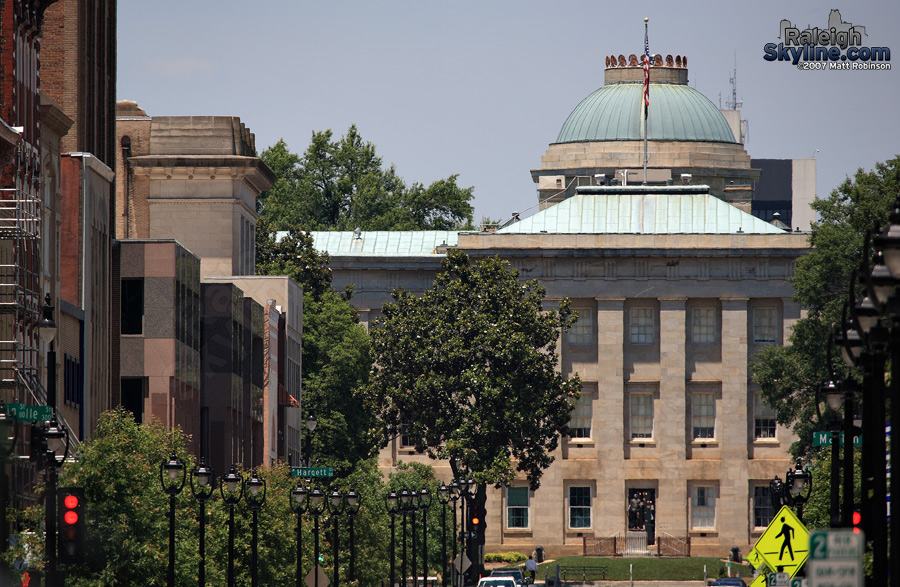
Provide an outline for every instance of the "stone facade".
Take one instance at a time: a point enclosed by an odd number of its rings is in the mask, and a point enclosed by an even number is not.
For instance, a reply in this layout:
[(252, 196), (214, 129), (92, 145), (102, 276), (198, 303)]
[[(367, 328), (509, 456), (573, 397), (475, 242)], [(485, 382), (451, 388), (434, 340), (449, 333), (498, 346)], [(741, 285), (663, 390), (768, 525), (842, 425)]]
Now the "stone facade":
[[(769, 344), (782, 344), (802, 311), (792, 300), (789, 282), (796, 257), (807, 250), (806, 234), (541, 234), (459, 233), (457, 247), (478, 258), (500, 254), (526, 278), (538, 278), (548, 291), (548, 305), (567, 297), (579, 314), (578, 325), (558, 342), (561, 372), (581, 376), (587, 409), (580, 416), (578, 437), (564, 438), (537, 491), (528, 491), (526, 524), (511, 523), (510, 508), (521, 510), (521, 490), (510, 507), (507, 488), (488, 491), (486, 551), (530, 551), (541, 544), (550, 556), (582, 553), (584, 536), (606, 537), (627, 532), (626, 504), (633, 493), (650, 494), (656, 503), (656, 535), (691, 536), (693, 554), (725, 555), (734, 544), (746, 552), (762, 530), (759, 521), (772, 513), (767, 495), (769, 480), (791, 468), (788, 448), (793, 439), (789, 430), (775, 424), (771, 412), (757, 400), (749, 366), (755, 354)], [(372, 324), (395, 286), (419, 292), (430, 286), (443, 250), (399, 263), (396, 258), (345, 254), (330, 249), (336, 290), (352, 283), (364, 323)], [(441, 479), (450, 481), (449, 465), (429, 460), (396, 437), (380, 452), (379, 465), (386, 472), (402, 461), (430, 462)], [(525, 478), (515, 480), (512, 489), (527, 487)]]

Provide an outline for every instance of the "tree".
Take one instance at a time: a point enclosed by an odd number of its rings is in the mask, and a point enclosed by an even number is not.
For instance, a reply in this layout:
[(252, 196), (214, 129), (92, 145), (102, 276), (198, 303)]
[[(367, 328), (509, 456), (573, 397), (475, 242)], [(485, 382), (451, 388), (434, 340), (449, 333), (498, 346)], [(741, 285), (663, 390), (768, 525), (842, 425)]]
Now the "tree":
[(457, 175), (436, 181), (428, 186), (416, 183), (408, 187), (398, 175), (393, 165), (385, 169), (372, 143), (364, 141), (353, 124), (344, 137), (332, 141), (332, 131), (314, 132), (309, 146), (302, 157), (290, 152), (285, 142), (280, 140), (262, 153), (261, 158), (275, 173), (277, 180), (271, 189), (261, 195), (258, 204), (260, 214), (280, 230), (300, 225), (309, 230), (351, 230), (358, 227), (364, 230), (448, 230), (471, 226), (473, 188), (462, 188), (457, 185)]
[(542, 306), (545, 290), (537, 281), (519, 282), (518, 273), (497, 257), (473, 263), (463, 251), (450, 250), (432, 287), (420, 298), (398, 289), (371, 333), (375, 363), (370, 386), (370, 404), (377, 413), (386, 438), (402, 433), (415, 440), (416, 449), (435, 459), (448, 460), (455, 477), (472, 475), (478, 484), (475, 502), (480, 511), (484, 506), (488, 482), (499, 487), (510, 483), (518, 470), (526, 476), (533, 490), (539, 486), (543, 471), (550, 465), (561, 434), (567, 434), (570, 416), (581, 385), (578, 377), (566, 378), (557, 372), (556, 341), (575, 319), (566, 299), (557, 308), (545, 312)]
[(313, 453), (318, 464), (334, 466), (339, 476), (347, 474), (356, 463), (371, 457), (377, 446), (371, 435), (371, 416), (366, 410), (359, 391), (368, 380), (371, 363), (368, 334), (359, 321), (358, 313), (348, 302), (352, 290), (339, 295), (331, 289), (332, 277), (328, 255), (315, 250), (313, 241), (309, 233), (292, 226), (279, 235), (265, 217), (260, 217), (256, 235), (256, 273), (262, 275), (285, 275), (295, 280), (304, 290), (302, 358), (303, 370), (302, 374), (303, 404), (308, 413), (315, 413), (318, 423), (312, 442)]
[(797, 261), (792, 284), (795, 290), (794, 298), (808, 311), (808, 315), (795, 324), (787, 347), (768, 347), (758, 355), (753, 365), (754, 377), (760, 385), (762, 398), (777, 411), (779, 423), (787, 425), (792, 424), (800, 439), (792, 450), (797, 454), (806, 454), (811, 446), (812, 432), (822, 425), (817, 421), (815, 405), (816, 390), (831, 371), (826, 358), (829, 335), (842, 320), (842, 306), (848, 295), (851, 271), (859, 266), (862, 260), (864, 236), (876, 221), (884, 223), (900, 190), (900, 156), (883, 163), (878, 163), (873, 171), (857, 170), (853, 178), (848, 178), (825, 199), (815, 201), (812, 205), (821, 220), (813, 224), (810, 239), (812, 250)]
[[(119, 408), (101, 415), (96, 435), (83, 444), (76, 459), (61, 468), (60, 486), (83, 487), (86, 499), (87, 553), (85, 564), (67, 565), (67, 584), (76, 587), (98, 587), (102, 585), (165, 585), (168, 555), (168, 498), (160, 484), (160, 464), (175, 451), (188, 473), (196, 463), (186, 451), (185, 437), (180, 430), (168, 430), (155, 420), (137, 425), (129, 411)], [(360, 462), (347, 477), (334, 477), (330, 489), (356, 489), (360, 496), (360, 508), (354, 519), (357, 585), (376, 585), (387, 576), (388, 520), (384, 498), (389, 491), (373, 459)], [(296, 544), (294, 540), (297, 516), (288, 508), (296, 482), (284, 464), (270, 469), (258, 469), (258, 475), (266, 481), (266, 500), (259, 512), (259, 584), (264, 585), (293, 585), (296, 566)], [(199, 559), (198, 503), (192, 494), (188, 481), (176, 499), (176, 584), (185, 585), (196, 584)], [(229, 511), (220, 496), (217, 486), (206, 506), (206, 575), (208, 585), (226, 585)], [(15, 512), (20, 530), (15, 545), (3, 555), (8, 568), (21, 568), (21, 561), (28, 559), (32, 576), (44, 557), (43, 508), (40, 504), (22, 512)], [(251, 543), (250, 512), (245, 499), (235, 506), (235, 564), (237, 585), (250, 585)], [(330, 576), (334, 567), (331, 544), (333, 517), (327, 511), (320, 517), (321, 564)], [(339, 515), (341, 553), (340, 568), (343, 584), (348, 584), (349, 514)], [(313, 517), (308, 513), (303, 514), (303, 555), (305, 572), (312, 568)], [(240, 472), (245, 480), (248, 472)]]

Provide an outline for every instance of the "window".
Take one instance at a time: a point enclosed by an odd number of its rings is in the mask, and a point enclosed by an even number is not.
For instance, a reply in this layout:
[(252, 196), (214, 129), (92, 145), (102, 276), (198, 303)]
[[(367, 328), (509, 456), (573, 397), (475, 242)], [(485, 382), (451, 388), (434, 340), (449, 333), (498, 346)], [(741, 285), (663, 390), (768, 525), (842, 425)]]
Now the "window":
[(772, 504), (770, 496), (770, 489), (768, 485), (761, 485), (753, 487), (753, 524), (754, 528), (766, 528), (775, 516), (775, 510)]
[(630, 430), (632, 439), (647, 438), (651, 438), (653, 430), (653, 395), (649, 393), (630, 393)]
[(579, 397), (575, 404), (569, 424), (570, 431), (569, 438), (591, 438), (592, 413), (593, 407), (593, 395), (591, 391), (583, 388)]
[(754, 438), (761, 439), (776, 438), (776, 411), (765, 403), (758, 392), (754, 394)]
[(529, 527), (529, 491), (528, 487), (507, 487), (507, 528), (514, 528), (523, 529)]
[(777, 342), (776, 321), (776, 312), (775, 308), (755, 308), (753, 314), (753, 334), (754, 343), (759, 344), (774, 344)]
[(569, 527), (574, 529), (587, 528), (591, 528), (591, 488), (586, 486), (573, 486), (569, 488)]
[(409, 422), (403, 422), (401, 426), (400, 443), (401, 447), (408, 448), (415, 447), (418, 438), (412, 434), (412, 424)]
[(716, 312), (714, 308), (694, 308), (692, 311), (692, 344), (712, 344), (716, 342)]
[(121, 279), (121, 334), (130, 335), (143, 333), (144, 297), (144, 284), (143, 279)]
[(576, 309), (578, 316), (577, 321), (568, 329), (567, 338), (569, 344), (578, 345), (585, 345), (593, 343), (593, 313), (591, 309), (587, 308)]
[(715, 393), (692, 393), (692, 415), (693, 439), (709, 439), (714, 438), (715, 420)]
[(691, 495), (691, 528), (715, 528), (715, 508), (716, 504), (715, 487), (702, 485), (692, 486)]
[(654, 317), (652, 308), (631, 308), (630, 313), (630, 344), (654, 344)]

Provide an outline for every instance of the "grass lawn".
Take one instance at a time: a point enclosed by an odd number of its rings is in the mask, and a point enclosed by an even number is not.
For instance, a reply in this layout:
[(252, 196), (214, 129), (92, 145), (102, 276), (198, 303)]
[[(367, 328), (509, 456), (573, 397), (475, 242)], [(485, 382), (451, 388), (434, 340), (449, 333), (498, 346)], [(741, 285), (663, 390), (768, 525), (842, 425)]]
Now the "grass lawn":
[[(726, 563), (717, 558), (696, 557), (692, 558), (659, 558), (655, 557), (637, 558), (607, 558), (574, 556), (560, 558), (547, 563), (540, 564), (537, 574), (538, 580), (543, 580), (545, 576), (555, 576), (556, 566), (565, 567), (588, 567), (597, 569), (592, 573), (588, 570), (587, 579), (600, 579), (599, 567), (607, 567), (606, 580), (626, 581), (630, 578), (629, 567), (633, 565), (633, 577), (635, 581), (644, 580), (703, 580), (705, 564), (708, 578), (724, 577)], [(746, 578), (751, 575), (750, 567), (732, 563), (732, 576), (738, 575)], [(512, 565), (520, 568), (524, 565)], [(575, 579), (570, 574), (568, 579)]]

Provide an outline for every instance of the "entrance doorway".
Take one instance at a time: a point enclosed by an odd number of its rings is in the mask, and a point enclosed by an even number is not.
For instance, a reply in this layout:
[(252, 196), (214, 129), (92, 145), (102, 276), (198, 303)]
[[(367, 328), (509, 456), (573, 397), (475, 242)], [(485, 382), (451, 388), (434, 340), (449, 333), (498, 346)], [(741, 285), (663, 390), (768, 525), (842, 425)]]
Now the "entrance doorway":
[(628, 530), (644, 530), (647, 522), (651, 522), (655, 520), (655, 488), (628, 488), (628, 501), (627, 512)]

